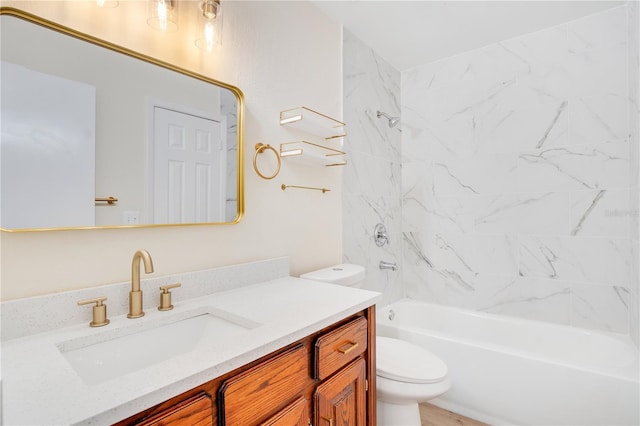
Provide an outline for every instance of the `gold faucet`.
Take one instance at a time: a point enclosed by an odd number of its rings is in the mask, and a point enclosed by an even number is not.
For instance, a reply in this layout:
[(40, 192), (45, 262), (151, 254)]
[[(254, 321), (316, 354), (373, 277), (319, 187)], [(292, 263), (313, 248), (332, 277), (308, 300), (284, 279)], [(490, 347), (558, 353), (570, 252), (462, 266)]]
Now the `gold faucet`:
[(150, 254), (145, 250), (138, 250), (134, 255), (132, 261), (132, 271), (131, 290), (129, 294), (129, 312), (127, 316), (129, 318), (138, 318), (144, 316), (143, 305), (142, 292), (140, 289), (140, 261), (143, 260), (145, 271), (148, 274), (154, 272), (153, 263)]

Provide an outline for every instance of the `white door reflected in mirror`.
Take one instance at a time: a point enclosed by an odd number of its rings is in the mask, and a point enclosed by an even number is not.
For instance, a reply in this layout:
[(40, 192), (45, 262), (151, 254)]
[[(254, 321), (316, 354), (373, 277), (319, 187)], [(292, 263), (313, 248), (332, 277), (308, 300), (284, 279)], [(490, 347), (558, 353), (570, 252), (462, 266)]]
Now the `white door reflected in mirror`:
[(220, 222), (224, 220), (226, 198), (226, 134), (224, 130), (227, 126), (222, 117), (208, 118), (193, 114), (155, 106), (153, 115), (154, 129), (152, 137), (153, 157), (152, 161), (153, 203), (153, 223), (175, 223)]

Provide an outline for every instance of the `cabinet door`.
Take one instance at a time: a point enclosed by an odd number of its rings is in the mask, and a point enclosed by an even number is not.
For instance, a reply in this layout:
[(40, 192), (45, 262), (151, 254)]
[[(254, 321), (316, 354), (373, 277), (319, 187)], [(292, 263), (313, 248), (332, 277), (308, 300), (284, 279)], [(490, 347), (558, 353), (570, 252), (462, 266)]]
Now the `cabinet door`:
[(161, 412), (148, 419), (146, 419), (137, 424), (143, 426), (161, 426), (165, 425), (178, 426), (213, 426), (213, 403), (210, 395), (206, 393), (200, 393)]
[(362, 359), (357, 359), (317, 388), (315, 394), (315, 426), (366, 426), (366, 362)]
[(259, 426), (309, 426), (309, 406), (308, 401), (304, 398), (300, 398), (266, 421)]

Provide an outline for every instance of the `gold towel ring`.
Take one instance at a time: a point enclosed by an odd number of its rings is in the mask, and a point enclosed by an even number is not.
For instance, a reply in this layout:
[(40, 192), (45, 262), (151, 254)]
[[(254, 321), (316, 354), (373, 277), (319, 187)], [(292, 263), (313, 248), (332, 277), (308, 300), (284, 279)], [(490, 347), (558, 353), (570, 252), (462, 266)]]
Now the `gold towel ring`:
[[(254, 169), (259, 176), (267, 180), (275, 178), (278, 174), (280, 170), (281, 164), (281, 159), (279, 154), (277, 150), (273, 147), (268, 144), (258, 143), (255, 146), (255, 153), (253, 159), (253, 165)], [(263, 152), (268, 149), (273, 151), (276, 157), (277, 161), (277, 167), (275, 171), (272, 176), (267, 176), (261, 173), (258, 169), (257, 164), (257, 160), (258, 154), (264, 153)]]

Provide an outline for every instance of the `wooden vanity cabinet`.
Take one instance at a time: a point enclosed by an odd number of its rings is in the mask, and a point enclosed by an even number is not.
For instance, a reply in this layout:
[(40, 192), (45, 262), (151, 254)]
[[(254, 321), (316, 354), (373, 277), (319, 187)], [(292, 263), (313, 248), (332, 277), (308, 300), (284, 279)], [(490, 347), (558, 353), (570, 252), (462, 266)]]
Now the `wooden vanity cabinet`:
[(270, 426), (376, 426), (375, 365), (375, 307), (373, 306), (262, 358), (116, 424), (129, 425)]
[(220, 424), (227, 426), (245, 426), (258, 424), (267, 414), (276, 412), (281, 408), (283, 403), (288, 403), (303, 393), (308, 384), (308, 350), (300, 343), (287, 350), (266, 360), (254, 367), (224, 381), (218, 391), (218, 415)]
[(302, 397), (300, 398), (276, 414), (266, 421), (260, 424), (260, 426), (280, 426), (284, 425), (291, 426), (309, 426), (310, 412), (310, 408), (309, 401)]
[(173, 404), (171, 407), (164, 409), (156, 414), (135, 424), (143, 426), (180, 425), (205, 426), (214, 426), (213, 411), (213, 401), (210, 395), (204, 392), (201, 392), (196, 395), (185, 400)]

